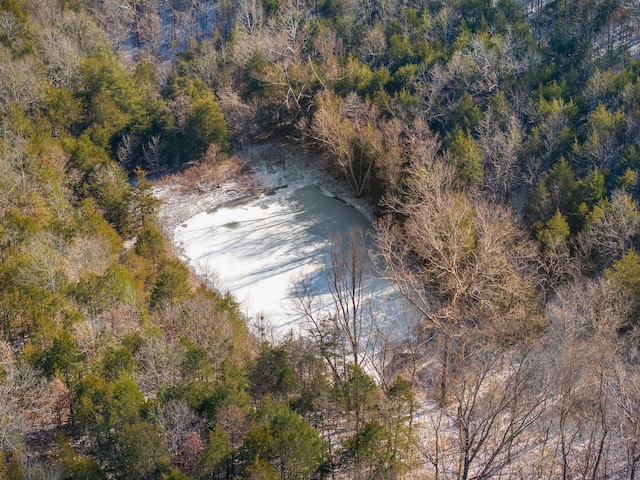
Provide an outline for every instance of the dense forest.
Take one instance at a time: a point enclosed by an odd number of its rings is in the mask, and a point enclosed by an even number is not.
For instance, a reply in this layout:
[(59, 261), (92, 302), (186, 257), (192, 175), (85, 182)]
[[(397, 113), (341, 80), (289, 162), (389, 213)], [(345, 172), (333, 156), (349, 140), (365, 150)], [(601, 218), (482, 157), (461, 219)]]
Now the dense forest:
[[(0, 0), (0, 479), (321, 479), (637, 478), (640, 461), (640, 8), (638, 0), (414, 0)], [(237, 301), (228, 293), (208, 290), (177, 258), (157, 219), (158, 204), (147, 176), (233, 161), (233, 152), (250, 143), (276, 138), (321, 154), (328, 170), (376, 208), (374, 260), (408, 303), (401, 322), (408, 330), (378, 328), (379, 315), (366, 309), (358, 285), (365, 253), (355, 240), (336, 244), (326, 271), (335, 286), (336, 312), (318, 318), (302, 291), (298, 300), (306, 317), (305, 330), (276, 340), (251, 333)]]

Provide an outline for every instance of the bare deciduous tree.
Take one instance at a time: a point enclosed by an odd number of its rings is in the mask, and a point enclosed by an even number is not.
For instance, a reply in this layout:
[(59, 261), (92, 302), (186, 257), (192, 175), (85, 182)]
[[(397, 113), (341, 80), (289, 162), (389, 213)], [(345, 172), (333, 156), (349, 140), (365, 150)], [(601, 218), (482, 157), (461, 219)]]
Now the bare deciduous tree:
[(383, 155), (384, 149), (383, 139), (378, 129), (378, 111), (376, 107), (367, 101), (362, 99), (355, 93), (351, 93), (343, 101), (326, 90), (321, 94), (320, 106), (314, 117), (311, 132), (313, 139), (320, 144), (327, 154), (329, 161), (337, 167), (347, 180), (357, 196), (362, 196), (368, 186), (378, 159)]
[(244, 29), (248, 35), (252, 35), (261, 29), (265, 22), (265, 18), (263, 4), (262, 2), (255, 0), (240, 0), (238, 8), (238, 20), (240, 28)]
[(196, 414), (190, 406), (183, 400), (172, 400), (166, 404), (159, 422), (162, 427), (168, 452), (174, 457), (180, 456), (182, 447), (186, 437), (192, 433), (200, 435), (204, 427), (204, 420)]
[(416, 85), (418, 93), (422, 98), (422, 108), (424, 119), (429, 123), (436, 121), (442, 123), (444, 123), (447, 114), (450, 113), (450, 106), (453, 102), (447, 87), (452, 78), (452, 72), (443, 63), (437, 63), (430, 68), (421, 70), (418, 76), (420, 81)]
[(640, 463), (640, 374), (637, 365), (629, 364), (625, 362), (618, 362), (615, 369), (615, 388), (613, 393), (618, 413), (618, 421), (613, 425), (625, 448), (625, 464), (624, 477), (632, 480), (636, 480)]
[(23, 261), (18, 264), (18, 268), (16, 280), (22, 283), (35, 285), (52, 293), (56, 293), (64, 284), (66, 280), (63, 269), (63, 258), (62, 253), (64, 246), (60, 240), (51, 234), (43, 234), (38, 237), (31, 240), (28, 245), (25, 245), (25, 250), (30, 252), (23, 257)]
[(15, 104), (23, 108), (28, 111), (34, 106), (39, 99), (41, 94), (42, 86), (41, 80), (37, 73), (40, 67), (37, 60), (31, 56), (24, 56), (16, 60), (12, 60), (3, 46), (0, 50), (0, 73), (0, 111), (5, 113), (11, 104)]
[[(347, 365), (351, 364), (362, 367), (370, 361), (372, 353), (371, 349), (375, 327), (371, 310), (371, 297), (365, 278), (367, 253), (362, 232), (350, 230), (347, 240), (338, 235), (333, 237), (329, 258), (324, 268), (321, 287), (312, 284), (309, 278), (303, 278), (293, 286), (295, 302), (309, 333), (319, 347), (321, 354), (328, 364), (336, 379), (344, 379)], [(330, 305), (321, 305), (321, 290), (326, 290), (332, 299)]]
[(54, 26), (46, 25), (41, 32), (41, 37), (39, 57), (46, 66), (49, 80), (57, 87), (70, 87), (75, 79), (79, 69), (81, 61), (81, 56), (80, 52), (70, 39), (62, 34), (59, 28), (55, 28)]
[(220, 108), (224, 115), (226, 121), (229, 126), (233, 136), (238, 139), (241, 145), (248, 143), (257, 138), (260, 138), (260, 130), (256, 118), (256, 112), (258, 108), (255, 102), (243, 100), (238, 92), (229, 87), (225, 87), (218, 91), (219, 103)]
[(213, 89), (217, 89), (219, 83), (219, 64), (221, 61), (221, 54), (215, 47), (214, 42), (211, 40), (201, 42), (198, 46), (198, 53), (193, 62), (192, 71), (208, 86)]
[(370, 300), (364, 278), (367, 259), (367, 254), (362, 231), (350, 230), (346, 240), (339, 235), (334, 236), (326, 281), (333, 300), (333, 305), (335, 320), (338, 327), (346, 341), (348, 354), (355, 365), (362, 366), (370, 353), (371, 330), (370, 319)]
[(510, 32), (504, 35), (496, 35), (490, 39), (474, 34), (469, 43), (469, 47), (463, 52), (463, 56), (471, 60), (476, 68), (464, 71), (470, 75), (468, 85), (475, 95), (485, 95), (501, 87), (504, 79), (508, 75), (517, 76), (536, 63), (537, 59), (526, 46), (517, 43), (516, 38)]
[(143, 155), (145, 163), (151, 173), (155, 173), (159, 171), (163, 162), (163, 153), (164, 147), (159, 133), (158, 135), (152, 135), (147, 144), (143, 146)]
[(609, 464), (612, 452), (615, 420), (614, 403), (610, 388), (614, 380), (616, 358), (621, 345), (618, 336), (618, 330), (627, 314), (630, 305), (612, 283), (605, 281), (582, 280), (560, 289), (550, 311), (551, 325), (549, 348), (560, 354), (552, 358), (550, 377), (554, 384), (555, 398), (551, 409), (552, 441), (556, 441), (555, 450), (562, 477), (600, 478), (612, 468)]
[(640, 228), (640, 211), (637, 204), (629, 194), (621, 191), (615, 191), (611, 197), (611, 201), (603, 207), (597, 206), (593, 216), (594, 218), (586, 228), (580, 232), (576, 239), (576, 245), (581, 259), (586, 267), (596, 262), (601, 265), (608, 266), (623, 255), (632, 244), (637, 235)]
[(404, 219), (402, 223), (389, 216), (378, 224), (376, 237), (379, 257), (384, 269), (383, 274), (397, 285), (400, 292), (422, 316), (423, 328), (437, 330), (443, 343), (441, 361), (439, 401), (443, 404), (447, 402), (450, 351), (463, 326), (492, 328), (497, 336), (525, 336), (540, 325), (536, 317), (533, 284), (526, 274), (526, 266), (535, 250), (525, 240), (509, 211), (497, 206), (473, 201), (469, 196), (454, 189), (455, 174), (452, 168), (438, 158), (412, 162), (404, 187), (398, 193), (387, 197), (385, 203), (390, 212)]
[(117, 146), (116, 153), (116, 157), (118, 161), (122, 168), (127, 168), (132, 158), (134, 146), (134, 141), (130, 134), (124, 134)]
[(359, 51), (363, 59), (367, 61), (369, 65), (376, 66), (379, 60), (383, 55), (387, 47), (387, 41), (383, 30), (380, 25), (374, 25), (366, 30), (364, 37), (361, 42), (359, 47)]
[(537, 125), (533, 128), (528, 140), (529, 145), (525, 163), (522, 168), (523, 180), (530, 185), (535, 185), (543, 174), (547, 172), (558, 151), (560, 145), (570, 132), (569, 125), (568, 113), (575, 105), (571, 102), (566, 104), (561, 100), (554, 100), (539, 107), (538, 115), (542, 117)]
[(222, 362), (231, 358), (240, 365), (245, 360), (240, 352), (242, 349), (232, 347), (248, 340), (244, 337), (243, 330), (229, 318), (227, 313), (220, 311), (212, 300), (204, 293), (200, 292), (180, 305), (176, 306), (167, 306), (158, 312), (158, 319), (167, 337), (167, 342), (173, 350), (177, 349), (181, 339), (185, 338), (202, 348), (206, 349), (208, 362), (215, 371), (221, 368)]
[(179, 130), (183, 130), (186, 126), (187, 119), (192, 112), (192, 106), (189, 97), (183, 94), (180, 94), (174, 99), (168, 102), (169, 107), (176, 121), (176, 126)]
[(483, 187), (491, 196), (493, 201), (502, 202), (508, 199), (517, 179), (519, 158), (523, 135), (523, 129), (515, 115), (509, 113), (502, 123), (495, 120), (491, 107), (486, 113), (477, 128), (479, 132), (479, 138), (478, 143), (482, 151), (484, 172), (483, 179)]
[(76, 282), (84, 275), (88, 274), (103, 275), (113, 259), (114, 253), (106, 238), (98, 236), (79, 236), (75, 238), (71, 244), (67, 246), (64, 252), (64, 261), (62, 267), (65, 274), (71, 281)]
[(61, 381), (56, 379), (49, 381), (37, 370), (25, 363), (17, 363), (7, 374), (7, 378), (0, 386), (0, 450), (11, 452), (19, 451), (24, 448), (24, 441), (27, 436), (37, 431), (49, 430), (55, 428), (69, 420), (68, 390)]
[(531, 429), (548, 406), (548, 390), (539, 352), (529, 346), (519, 350), (503, 350), (495, 347), (492, 339), (484, 345), (478, 345), (478, 338), (474, 339), (458, 348), (452, 358), (455, 382), (451, 387), (451, 404), (431, 414), (430, 421), (423, 425), (423, 441), (419, 447), (428, 462), (433, 466), (436, 479), (454, 478), (459, 479), (483, 479), (517, 472), (521, 461), (537, 443)]
[(104, 28), (113, 47), (117, 50), (125, 45), (129, 36), (129, 28), (133, 21), (133, 12), (126, 3), (120, 2), (120, 0), (105, 0), (100, 2), (93, 0), (87, 0), (88, 7), (92, 14)]
[(149, 397), (153, 397), (160, 388), (173, 384), (179, 379), (179, 363), (180, 359), (179, 354), (166, 340), (159, 336), (147, 335), (136, 355), (137, 364), (136, 375), (136, 380), (142, 392)]

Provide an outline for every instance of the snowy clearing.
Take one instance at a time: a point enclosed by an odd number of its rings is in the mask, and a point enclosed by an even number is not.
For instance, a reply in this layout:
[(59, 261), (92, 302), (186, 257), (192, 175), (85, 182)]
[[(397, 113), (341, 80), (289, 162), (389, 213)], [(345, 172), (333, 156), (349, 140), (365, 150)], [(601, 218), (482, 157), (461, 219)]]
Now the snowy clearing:
[[(351, 226), (366, 231), (373, 217), (370, 206), (351, 197), (346, 186), (338, 182), (324, 171), (322, 161), (318, 157), (269, 144), (250, 148), (241, 157), (251, 174), (217, 185), (198, 185), (197, 191), (179, 191), (170, 184), (156, 187), (156, 195), (164, 202), (160, 214), (172, 236), (178, 254), (195, 274), (220, 291), (230, 291), (240, 303), (249, 321), (261, 320), (283, 333), (297, 324), (300, 314), (295, 306), (291, 289), (294, 283), (307, 275), (319, 296), (319, 308), (327, 308), (331, 302), (331, 295), (324, 283), (321, 271), (326, 264), (332, 234), (345, 234)], [(390, 293), (389, 285), (369, 274), (365, 279), (367, 290), (382, 302)]]

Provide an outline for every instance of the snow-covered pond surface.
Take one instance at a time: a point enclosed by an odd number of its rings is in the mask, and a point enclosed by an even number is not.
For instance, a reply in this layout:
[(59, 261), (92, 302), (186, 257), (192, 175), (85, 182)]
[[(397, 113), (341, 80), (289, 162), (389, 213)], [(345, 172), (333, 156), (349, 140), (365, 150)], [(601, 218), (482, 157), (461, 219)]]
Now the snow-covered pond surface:
[[(327, 305), (332, 302), (329, 292), (320, 277), (330, 250), (330, 238), (337, 233), (344, 234), (354, 227), (365, 231), (371, 226), (366, 217), (352, 207), (315, 185), (296, 185), (277, 189), (269, 193), (233, 202), (198, 214), (186, 220), (174, 229), (174, 240), (184, 259), (196, 274), (205, 279), (215, 278), (215, 287), (222, 291), (230, 291), (242, 305), (243, 311), (251, 321), (262, 316), (268, 323), (282, 331), (296, 326), (301, 316), (293, 300), (292, 284), (306, 275), (310, 277), (314, 286), (322, 295), (321, 303)], [(368, 282), (374, 290), (386, 289), (381, 283), (369, 276)]]

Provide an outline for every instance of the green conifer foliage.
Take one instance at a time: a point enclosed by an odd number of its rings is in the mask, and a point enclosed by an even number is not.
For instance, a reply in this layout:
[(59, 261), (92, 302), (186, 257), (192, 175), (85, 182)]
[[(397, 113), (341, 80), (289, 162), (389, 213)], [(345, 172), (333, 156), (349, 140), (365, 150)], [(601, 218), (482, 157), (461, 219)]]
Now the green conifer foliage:
[[(319, 469), (324, 459), (325, 451), (325, 446), (317, 431), (311, 428), (308, 423), (297, 414), (289, 410), (285, 405), (279, 404), (266, 400), (261, 404), (255, 426), (248, 433), (244, 443), (245, 453), (254, 468), (258, 467), (260, 460), (267, 461), (283, 480), (301, 480), (309, 477)], [(259, 469), (265, 472), (266, 465)]]
[(468, 130), (465, 131), (460, 128), (456, 128), (447, 141), (448, 151), (451, 155), (452, 161), (456, 171), (457, 180), (461, 188), (470, 188), (474, 187), (480, 183), (483, 175), (480, 149)]

